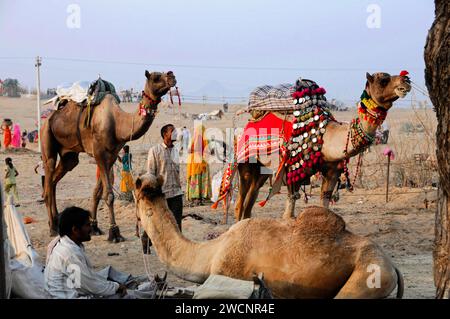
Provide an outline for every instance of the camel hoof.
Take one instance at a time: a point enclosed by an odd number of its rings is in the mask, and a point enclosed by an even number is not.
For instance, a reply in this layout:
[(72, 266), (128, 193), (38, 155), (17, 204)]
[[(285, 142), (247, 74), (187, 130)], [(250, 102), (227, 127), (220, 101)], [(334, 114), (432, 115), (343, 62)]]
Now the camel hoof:
[(91, 232), (92, 235), (95, 236), (103, 235), (104, 233), (98, 226), (96, 220), (95, 222), (91, 222), (92, 231)]
[(119, 227), (116, 225), (117, 226), (112, 226), (109, 230), (108, 242), (109, 241), (115, 243), (117, 243), (125, 241), (125, 239), (120, 233)]

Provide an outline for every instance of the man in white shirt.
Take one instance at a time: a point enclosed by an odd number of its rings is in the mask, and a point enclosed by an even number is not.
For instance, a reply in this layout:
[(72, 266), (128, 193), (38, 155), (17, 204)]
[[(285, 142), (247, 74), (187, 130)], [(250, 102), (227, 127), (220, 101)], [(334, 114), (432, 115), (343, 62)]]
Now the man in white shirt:
[(84, 247), (82, 243), (91, 239), (90, 233), (92, 232), (89, 216), (89, 212), (79, 207), (69, 207), (62, 212), (59, 218), (59, 236), (49, 246), (49, 250), (47, 254), (47, 263), (44, 274), (45, 278), (45, 288), (53, 298), (63, 299), (86, 298), (98, 298), (115, 296), (120, 297), (124, 297), (127, 293), (126, 287), (116, 282), (110, 281), (103, 275), (95, 272), (85, 253)]
[(177, 148), (175, 148), (173, 142), (177, 140), (176, 131), (174, 125), (168, 124), (161, 128), (161, 135), (163, 142), (154, 146), (149, 150), (147, 166), (147, 172), (156, 176), (163, 176), (164, 182), (162, 189), (169, 207), (173, 214), (181, 232), (181, 225), (183, 205), (183, 193), (180, 180), (180, 167)]

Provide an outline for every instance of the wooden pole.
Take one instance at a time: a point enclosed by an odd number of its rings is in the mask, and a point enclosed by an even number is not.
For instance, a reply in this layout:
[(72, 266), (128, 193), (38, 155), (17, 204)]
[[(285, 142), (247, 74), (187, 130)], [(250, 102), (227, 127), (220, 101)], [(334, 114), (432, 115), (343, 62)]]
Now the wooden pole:
[(36, 78), (37, 84), (36, 82), (37, 88), (36, 86), (37, 96), (37, 114), (38, 134), (38, 148), (39, 154), (41, 151), (41, 129), (40, 100), (40, 68), (42, 59), (38, 56), (36, 58), (36, 65), (35, 63), (36, 71)]
[[(7, 297), (6, 284), (6, 266), (4, 246), (6, 234), (5, 235), (4, 230), (3, 203), (2, 192), (0, 188), (0, 299), (6, 299)], [(0, 187), (2, 187), (2, 185), (0, 182)]]
[(390, 165), (390, 155), (389, 153), (387, 157), (388, 161), (387, 168), (387, 172), (386, 189), (386, 203), (388, 202), (389, 186), (389, 181)]

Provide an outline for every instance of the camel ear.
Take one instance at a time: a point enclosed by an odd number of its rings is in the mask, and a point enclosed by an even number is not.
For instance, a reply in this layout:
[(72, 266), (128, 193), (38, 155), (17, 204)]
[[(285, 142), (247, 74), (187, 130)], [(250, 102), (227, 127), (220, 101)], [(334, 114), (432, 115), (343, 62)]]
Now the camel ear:
[(141, 188), (142, 184), (142, 181), (139, 176), (136, 180), (135, 185), (137, 190), (139, 190)]
[(164, 182), (164, 180), (163, 176), (159, 175), (157, 178), (157, 180), (158, 186), (162, 186)]
[(370, 74), (367, 72), (366, 73), (366, 78), (369, 83), (372, 83), (374, 81), (374, 77)]
[(149, 78), (150, 80), (150, 75), (151, 75), (148, 71), (147, 69), (145, 72), (145, 75), (148, 80)]

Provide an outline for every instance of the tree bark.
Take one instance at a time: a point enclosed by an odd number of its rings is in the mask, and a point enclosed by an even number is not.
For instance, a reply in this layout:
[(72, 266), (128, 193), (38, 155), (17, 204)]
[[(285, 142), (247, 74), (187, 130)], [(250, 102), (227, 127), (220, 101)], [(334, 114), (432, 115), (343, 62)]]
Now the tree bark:
[(435, 20), (428, 34), (424, 55), (426, 67), (425, 74), (425, 78), (430, 97), (435, 109), (438, 122), (436, 135), (437, 147), (436, 151), (438, 164), (438, 169), (440, 177), (438, 206), (435, 217), (435, 236), (433, 256), (434, 260), (434, 278), (436, 289), (436, 298), (450, 298), (450, 192), (450, 101), (449, 92), (450, 72), (449, 68), (450, 62), (450, 3), (446, 0), (435, 0)]

